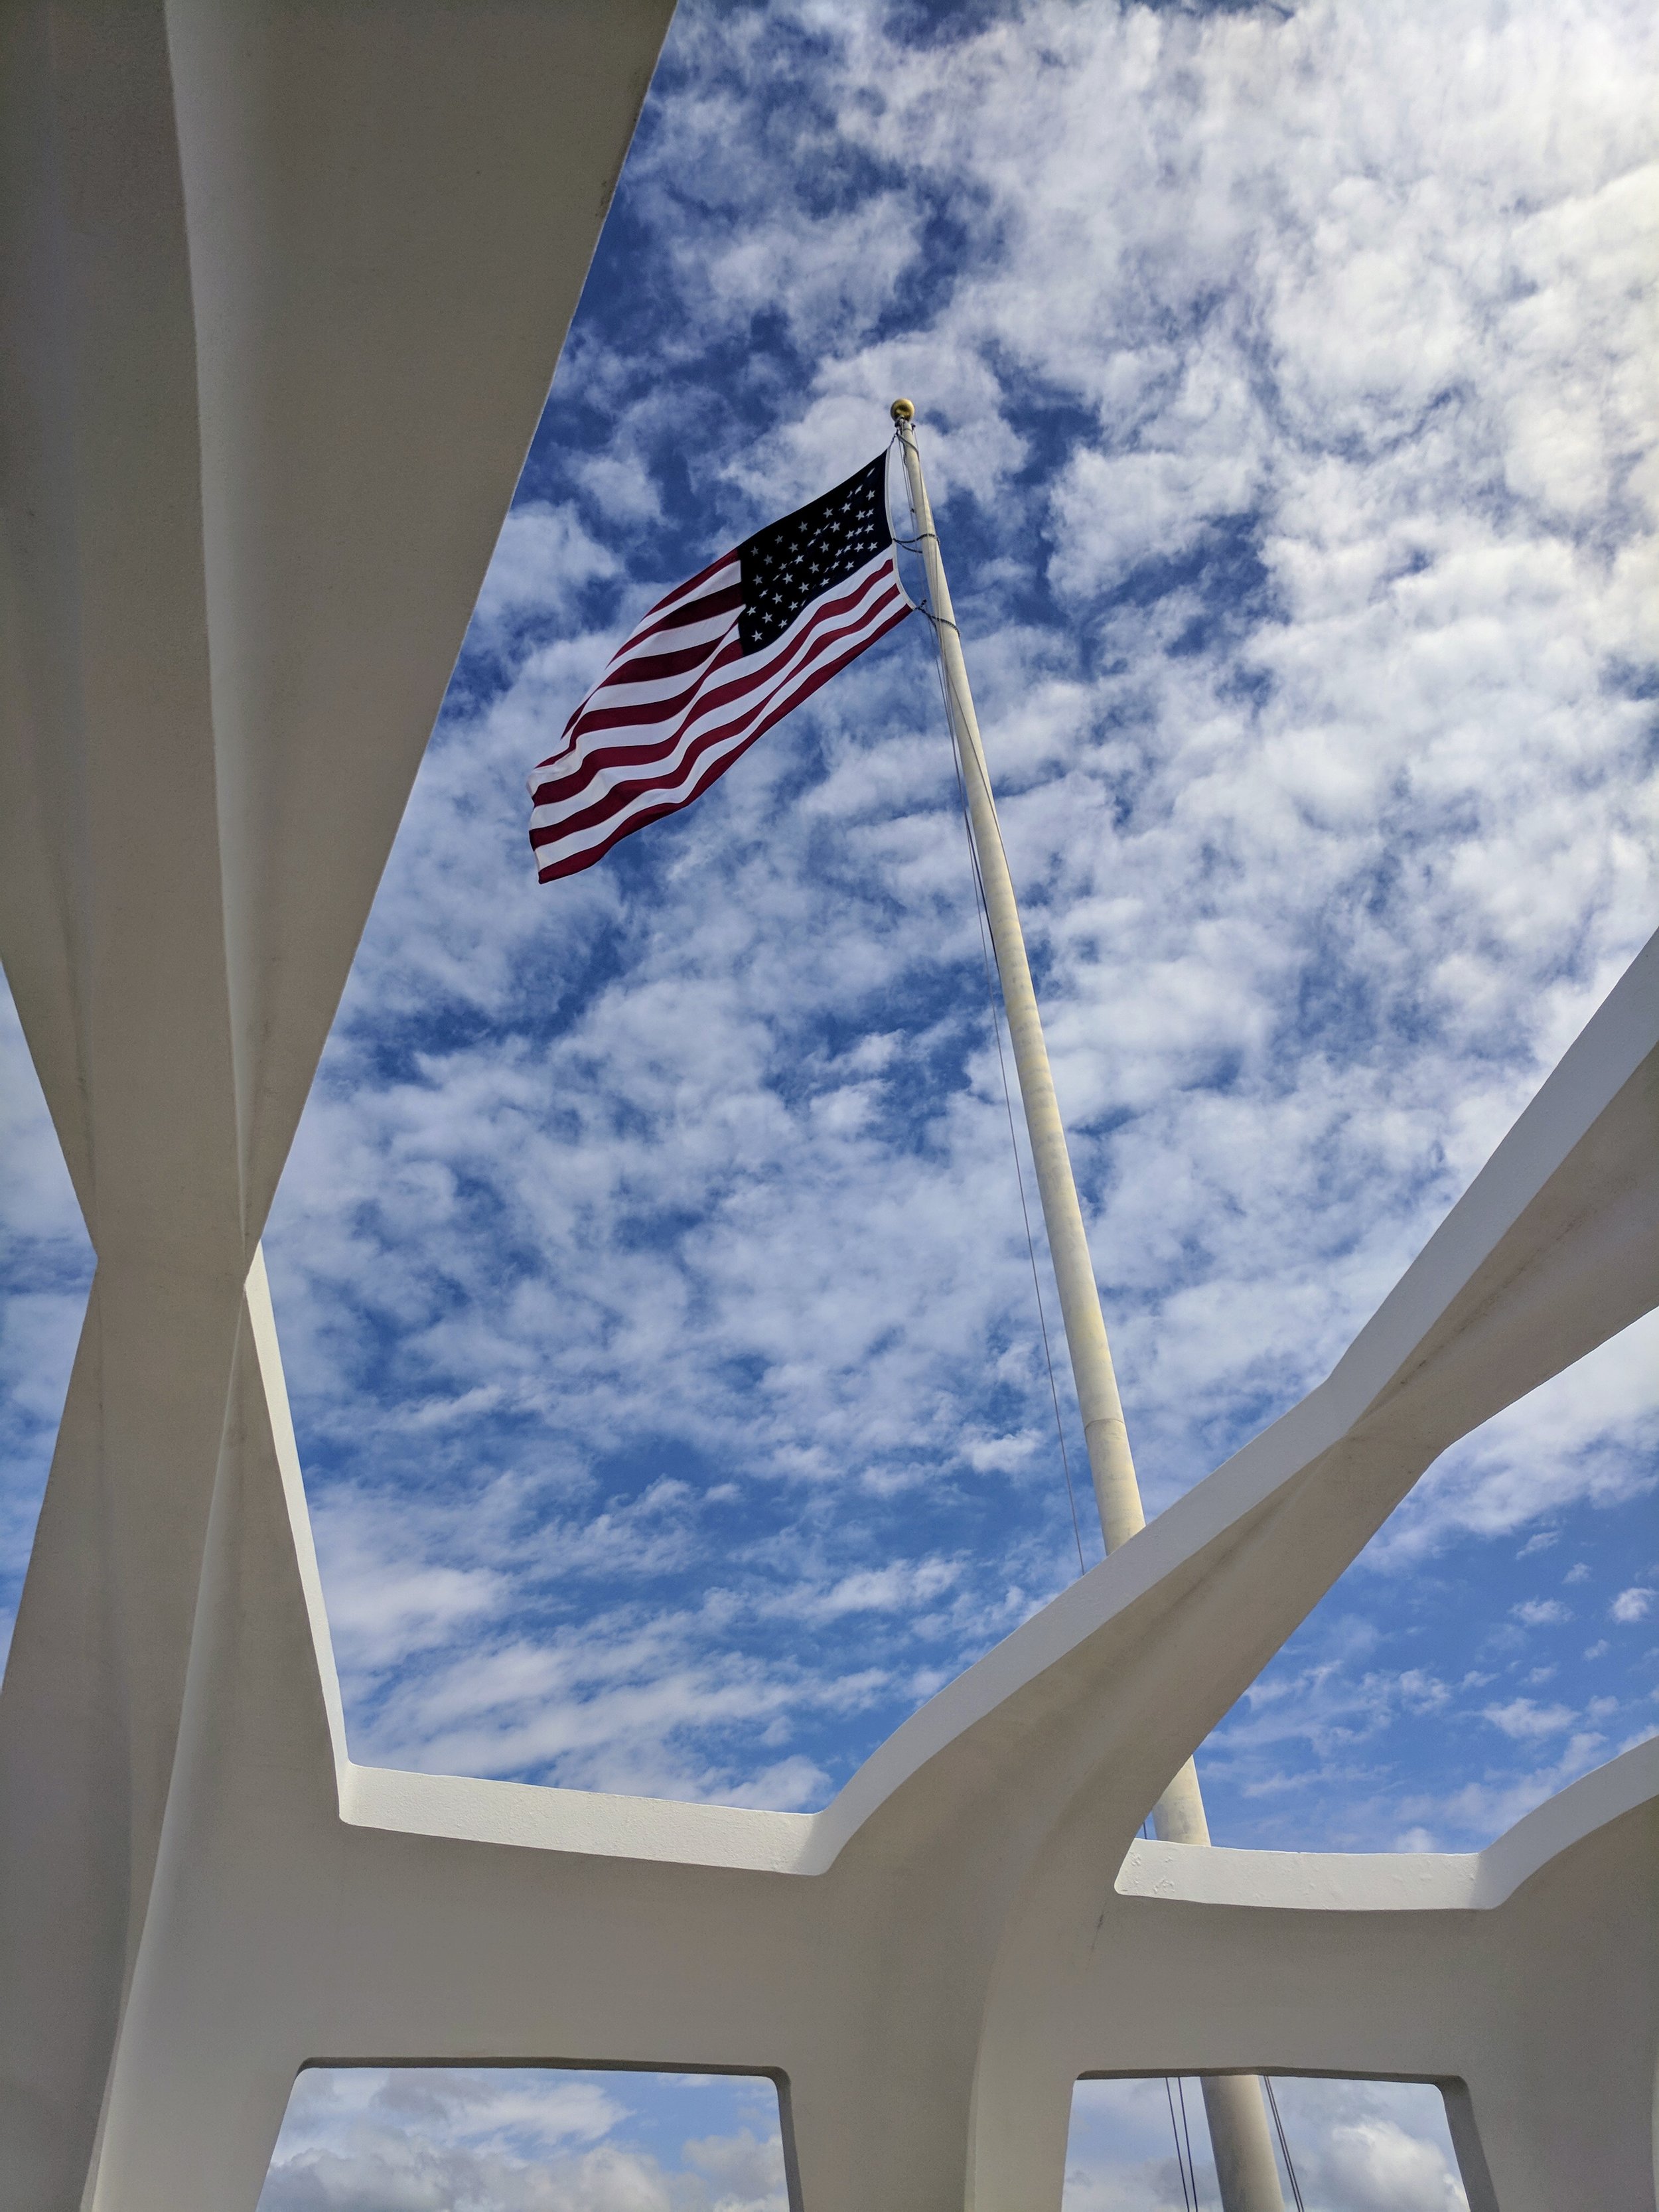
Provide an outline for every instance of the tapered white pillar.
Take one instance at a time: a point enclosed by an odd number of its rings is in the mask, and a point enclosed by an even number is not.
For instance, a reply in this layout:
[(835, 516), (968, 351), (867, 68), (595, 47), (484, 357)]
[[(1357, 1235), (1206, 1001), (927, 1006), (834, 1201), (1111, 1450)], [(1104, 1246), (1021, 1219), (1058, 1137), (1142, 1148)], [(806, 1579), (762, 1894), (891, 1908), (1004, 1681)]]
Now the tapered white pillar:
[[(971, 834), (994, 945), (1104, 1542), (1109, 1553), (1145, 1527), (1145, 1516), (1018, 915), (957, 624), (921, 466), (911, 402), (900, 398), (890, 408), (901, 446), (941, 667), (947, 711), (965, 787)], [(1283, 2200), (1260, 2080), (1243, 2075), (1204, 2079), (1204, 2094), (1224, 2212), (1283, 2212)], [(1160, 1840), (1207, 1846), (1209, 1837), (1195, 1766), (1189, 1759), (1171, 1783), (1153, 1813)]]

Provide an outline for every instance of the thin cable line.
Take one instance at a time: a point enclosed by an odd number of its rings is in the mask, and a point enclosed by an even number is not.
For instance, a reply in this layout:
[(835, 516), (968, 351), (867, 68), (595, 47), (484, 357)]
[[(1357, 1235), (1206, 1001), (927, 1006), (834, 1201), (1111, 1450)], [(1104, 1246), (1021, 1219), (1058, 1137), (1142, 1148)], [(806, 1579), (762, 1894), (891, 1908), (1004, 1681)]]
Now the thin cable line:
[[(961, 635), (960, 628), (952, 617), (941, 617), (925, 601), (919, 604), (917, 611), (921, 611), (936, 632), (941, 628), (948, 627), (956, 631), (959, 640)], [(908, 538), (894, 534), (894, 542), (902, 549), (916, 551), (925, 541), (931, 538), (936, 546), (940, 543), (936, 530), (918, 531), (915, 536)], [(981, 769), (979, 780), (990, 808), (994, 830), (1006, 864), (1006, 854), (986, 772)], [(946, 686), (946, 681), (941, 657), (936, 656), (936, 664), (942, 690)], [(955, 724), (950, 714), (950, 693), (946, 694), (947, 726), (951, 729), (954, 745)], [(903, 441), (896, 431), (890, 441), (890, 449), (896, 444), (902, 449)], [(917, 520), (913, 504), (911, 509), (913, 523)], [(909, 495), (907, 483), (907, 499)]]
[(1186, 2146), (1188, 2163), (1191, 2176), (1194, 2212), (1200, 2212), (1195, 2165), (1193, 2155), (1184, 2093), (1184, 2081), (1179, 2075), (1176, 2079), (1176, 2087), (1180, 2103), (1182, 2130), (1186, 2136)]
[(1305, 2206), (1291, 2156), (1286, 2134), (1279, 2111), (1271, 2076), (1264, 2075), (1261, 2080), (1274, 2124), (1291, 2186), (1297, 2212), (1305, 2212)]
[(1182, 2196), (1184, 2212), (1194, 2212), (1192, 2199), (1188, 2191), (1187, 2170), (1182, 2155), (1180, 2130), (1176, 2118), (1174, 2094), (1170, 2077), (1165, 2075), (1164, 2079), (1171, 2124)]
[(1002, 1040), (1001, 1024), (992, 975), (991, 952), (988, 940), (988, 909), (973, 838), (958, 747), (956, 743), (937, 654), (935, 665), (951, 738), (952, 759), (967, 845), (977, 896), (976, 912), (984, 972), (1012, 1153), (1060, 1455), (1080, 1571), (1087, 1571), (1075, 1494), (1066, 1441), (1027, 1199), (1024, 1188)]
[[(925, 600), (917, 606), (935, 632), (935, 674), (940, 690), (968, 850), (976, 892), (976, 919), (1000, 1073), (1057, 1436), (1080, 1572), (1087, 1572), (1074, 1487), (1070, 1468), (1027, 1198), (1025, 1193), (1002, 1039), (1002, 1024), (991, 969), (994, 939), (990, 932), (988, 901), (974, 839), (962, 757), (943, 660), (936, 645), (941, 621)], [(913, 552), (927, 536), (938, 543), (936, 532), (927, 531), (908, 540), (895, 536), (895, 543)], [(896, 430), (889, 446), (903, 444)]]
[[(1008, 865), (1006, 846), (1001, 836), (1000, 820), (988, 782), (988, 773), (977, 755), (972, 755), (971, 764), (978, 770), (978, 780), (988, 805), (993, 830), (1006, 870)], [(955, 629), (960, 638), (959, 626), (952, 620), (939, 617), (925, 604), (919, 609), (936, 632), (945, 626)], [(955, 723), (950, 716), (950, 700), (956, 696), (958, 710), (965, 718), (965, 703), (952, 690), (945, 694), (947, 720), (954, 735)], [(939, 678), (942, 690), (947, 684), (941, 657), (936, 653)], [(926, 533), (934, 537), (937, 543), (937, 533)]]

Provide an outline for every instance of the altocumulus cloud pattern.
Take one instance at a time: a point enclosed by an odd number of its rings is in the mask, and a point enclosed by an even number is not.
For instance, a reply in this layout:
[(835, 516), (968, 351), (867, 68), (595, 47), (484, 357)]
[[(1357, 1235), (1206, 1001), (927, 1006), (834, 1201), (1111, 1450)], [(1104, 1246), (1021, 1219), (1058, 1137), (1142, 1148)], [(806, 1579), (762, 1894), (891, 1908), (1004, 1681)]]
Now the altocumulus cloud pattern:
[[(679, 16), (276, 1201), (268, 1249), (356, 1756), (378, 1763), (811, 1811), (913, 1708), (1061, 1587), (1068, 1539), (948, 763), (921, 640), (901, 633), (769, 741), (684, 822), (658, 826), (549, 908), (521, 872), (521, 775), (639, 611), (703, 558), (847, 472), (897, 388), (924, 399), (933, 474), (1150, 1505), (1167, 1504), (1326, 1372), (1626, 966), (1651, 922), (1650, 648), (1640, 623), (1653, 463), (1638, 356), (1653, 69), (1646, 22), (1615, 7), (1474, 15), (1027, 11), (956, 27), (905, 12), (686, 11)], [(1634, 1331), (1445, 1455), (1200, 1754), (1219, 1841), (1291, 1848), (1472, 1848), (1651, 1728), (1651, 1344)], [(6, 1345), (11, 1588), (19, 1583), (90, 1271), (49, 1133), (19, 1079)], [(353, 494), (386, 531), (432, 478), (427, 433)], [(478, 511), (470, 599), (518, 455)], [(520, 240), (500, 282), (548, 263)]]

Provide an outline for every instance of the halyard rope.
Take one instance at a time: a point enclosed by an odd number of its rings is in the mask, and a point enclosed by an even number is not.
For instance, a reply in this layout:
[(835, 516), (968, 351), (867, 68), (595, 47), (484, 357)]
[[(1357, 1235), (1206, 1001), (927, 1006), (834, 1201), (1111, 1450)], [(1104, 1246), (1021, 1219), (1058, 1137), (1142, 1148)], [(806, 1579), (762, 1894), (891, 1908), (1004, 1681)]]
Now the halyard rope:
[[(1073, 1478), (1070, 1467), (1027, 1199), (1024, 1188), (1002, 1038), (1002, 1024), (993, 975), (989, 936), (988, 907), (974, 841), (960, 749), (957, 742), (942, 664), (936, 651), (935, 671), (951, 743), (951, 753), (961, 813), (976, 893), (976, 918), (990, 1012), (1056, 1431), (1080, 1572), (1086, 1570)], [(919, 610), (937, 632), (939, 623), (930, 609), (923, 605)]]

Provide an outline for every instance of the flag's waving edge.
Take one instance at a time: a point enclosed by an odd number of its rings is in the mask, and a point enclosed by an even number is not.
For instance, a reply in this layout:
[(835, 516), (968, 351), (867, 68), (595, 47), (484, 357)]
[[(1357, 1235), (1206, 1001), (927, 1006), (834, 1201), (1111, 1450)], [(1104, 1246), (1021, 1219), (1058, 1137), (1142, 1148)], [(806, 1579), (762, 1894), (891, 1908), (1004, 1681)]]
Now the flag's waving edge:
[(531, 839), (542, 882), (580, 872), (631, 832), (692, 802), (762, 734), (913, 611), (898, 575), (886, 496), (886, 453), (830, 492), (763, 530), (670, 592), (646, 614), (570, 718), (557, 749), (531, 774)]

